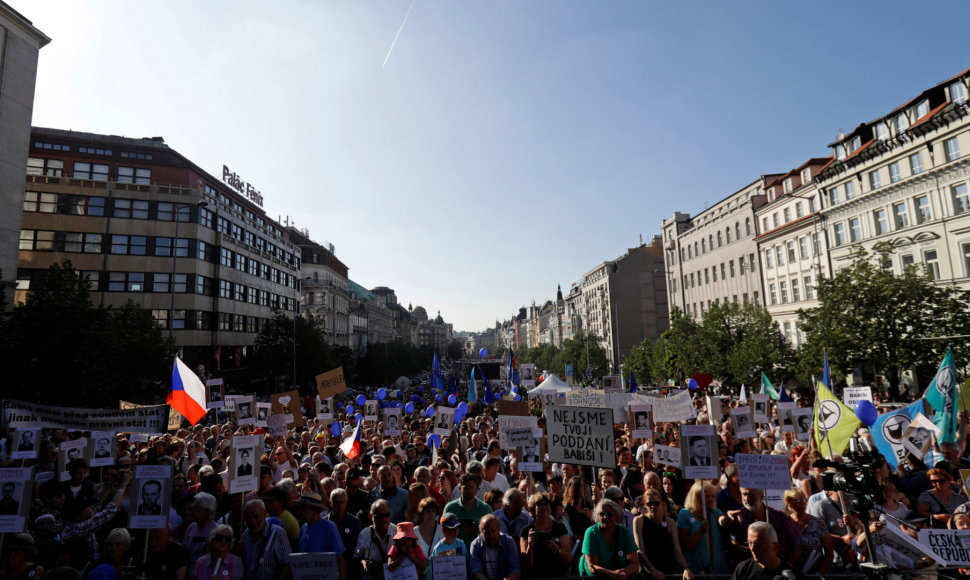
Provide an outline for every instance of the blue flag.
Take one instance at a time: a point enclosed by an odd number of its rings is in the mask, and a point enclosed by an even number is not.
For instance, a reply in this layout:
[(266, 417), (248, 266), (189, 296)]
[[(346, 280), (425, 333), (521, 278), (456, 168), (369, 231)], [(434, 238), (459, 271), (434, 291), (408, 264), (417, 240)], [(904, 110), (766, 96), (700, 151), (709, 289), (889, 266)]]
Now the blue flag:
[(923, 398), (934, 409), (933, 421), (935, 425), (941, 429), (941, 436), (937, 439), (939, 443), (956, 441), (957, 416), (956, 401), (956, 371), (952, 349), (948, 346), (946, 353), (932, 382), (925, 392)]
[(909, 405), (888, 413), (879, 416), (869, 430), (871, 436), (879, 452), (884, 456), (891, 467), (895, 469), (898, 463), (907, 453), (903, 446), (903, 434), (917, 414), (923, 412), (923, 400), (921, 399)]
[(829, 374), (829, 368), (827, 356), (827, 352), (824, 352), (824, 361), (822, 382), (827, 388), (831, 389), (830, 379)]
[(792, 400), (785, 390), (784, 385), (782, 385), (779, 392), (779, 402), (792, 402)]
[(474, 404), (477, 400), (477, 393), (475, 377), (475, 367), (472, 367), (471, 370), (469, 383), (468, 396), (467, 403)]
[(483, 393), (484, 399), (488, 404), (490, 398), (493, 398), (491, 391), (489, 382), (487, 378), (483, 376)]
[(634, 373), (631, 367), (629, 379), (630, 386), (629, 393), (636, 393), (638, 390), (638, 385), (636, 381)]
[(520, 384), (521, 380), (520, 381), (519, 367), (513, 350), (510, 347), (509, 351), (508, 368), (508, 375), (509, 381), (512, 385), (517, 386)]

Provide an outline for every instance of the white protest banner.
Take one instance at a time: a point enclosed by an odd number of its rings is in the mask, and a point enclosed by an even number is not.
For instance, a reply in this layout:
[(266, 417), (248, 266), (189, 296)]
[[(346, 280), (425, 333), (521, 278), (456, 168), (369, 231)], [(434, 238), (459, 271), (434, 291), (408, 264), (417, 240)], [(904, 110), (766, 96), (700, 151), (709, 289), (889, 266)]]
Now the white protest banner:
[(101, 467), (115, 465), (114, 449), (115, 433), (110, 431), (93, 431), (90, 438), (92, 449), (89, 450), (88, 455), (90, 458), (90, 467)]
[(609, 408), (613, 410), (614, 420), (619, 424), (626, 422), (628, 419), (628, 408), (631, 403), (636, 402), (649, 402), (644, 396), (618, 391), (607, 391), (605, 394), (605, 400), (604, 407)]
[(681, 450), (677, 447), (662, 445), (655, 445), (654, 450), (654, 462), (668, 466), (680, 468), (681, 466)]
[(172, 473), (173, 467), (169, 465), (137, 465), (135, 469), (135, 473), (131, 488), (137, 494), (132, 497), (132, 508), (129, 515), (129, 528), (138, 529), (165, 528), (168, 524), (172, 493)]
[(256, 421), (256, 398), (255, 394), (251, 394), (242, 396), (236, 400), (236, 421), (238, 425), (253, 425)]
[(339, 580), (339, 567), (336, 553), (293, 553), (288, 556), (293, 580)]
[(271, 413), (271, 403), (256, 402), (256, 408), (257, 416), (254, 425), (257, 427), (261, 427), (265, 428), (267, 425), (267, 421), (268, 417)]
[(520, 428), (524, 427), (534, 429), (538, 427), (538, 418), (534, 416), (525, 416), (503, 415), (498, 415), (499, 437), (502, 449), (509, 449), (512, 447), (508, 442), (507, 432), (511, 429)]
[(506, 439), (509, 448), (518, 447), (523, 447), (532, 443), (534, 437), (532, 428), (526, 427), (510, 428), (506, 432)]
[(750, 407), (746, 406), (742, 406), (731, 409), (731, 414), (734, 421), (735, 431), (736, 437), (741, 439), (752, 438), (757, 436), (752, 419), (752, 411)]
[(364, 421), (378, 421), (378, 400), (366, 400), (364, 410)]
[(11, 455), (11, 459), (17, 460), (36, 459), (39, 453), (39, 446), (38, 442), (41, 433), (41, 429), (19, 429), (14, 432), (13, 446)]
[(585, 389), (566, 392), (563, 404), (565, 406), (593, 408), (602, 408), (606, 407), (606, 395), (603, 390)]
[(706, 396), (706, 407), (708, 414), (708, 418), (709, 424), (716, 427), (720, 425), (723, 418), (722, 403), (720, 398), (715, 396)]
[(387, 436), (401, 436), (401, 408), (393, 407), (388, 407), (383, 410), (384, 416), (384, 426), (383, 433)]
[(652, 405), (654, 414), (653, 418), (655, 423), (664, 423), (671, 422), (675, 423), (690, 419), (694, 417), (694, 409), (689, 391), (685, 389), (679, 391), (677, 394), (663, 398), (661, 397), (651, 397), (650, 401)]
[(80, 438), (76, 440), (66, 441), (60, 443), (58, 457), (59, 481), (66, 481), (71, 478), (68, 469), (68, 464), (72, 461), (81, 459), (88, 460), (87, 454), (89, 443), (88, 438)]
[(736, 454), (735, 458), (741, 487), (761, 489), (775, 489), (786, 490), (792, 488), (792, 481), (789, 469), (787, 456), (783, 455)]
[(651, 404), (632, 404), (628, 407), (631, 419), (630, 423), (632, 427), (631, 436), (638, 439), (649, 439), (653, 437), (651, 415)]
[(245, 436), (237, 435), (232, 438), (231, 447), (230, 478), (229, 493), (238, 493), (256, 490), (258, 486), (258, 470), (254, 470), (254, 461), (258, 462), (261, 454), (261, 443), (262, 437), (258, 435), (251, 435)]
[(550, 461), (554, 462), (603, 467), (615, 467), (616, 463), (613, 426), (614, 428), (612, 409), (600, 408), (555, 407), (547, 416), (547, 431)]
[(792, 402), (778, 402), (777, 407), (778, 419), (781, 431), (782, 432), (795, 432), (794, 418), (793, 413), (796, 404)]
[(945, 566), (956, 566), (967, 567), (970, 563), (970, 530), (940, 529), (923, 528), (918, 531), (919, 543), (924, 546), (928, 546), (939, 559), (945, 562)]
[(752, 402), (753, 418), (754, 423), (759, 424), (767, 423), (769, 421), (768, 416), (768, 402), (769, 396), (766, 394), (753, 394), (749, 397)]
[(717, 479), (719, 475), (719, 466), (715, 454), (718, 448), (716, 435), (712, 425), (684, 425), (681, 429), (681, 436), (680, 440), (682, 468), (685, 478), (696, 479)]
[(30, 513), (34, 480), (33, 473), (33, 467), (21, 467), (17, 468), (0, 468), (0, 533), (17, 533), (25, 531), (27, 518)]
[(450, 437), (453, 425), (454, 409), (449, 407), (437, 407), (434, 419), (434, 424), (433, 433), (438, 435), (442, 438), (446, 438)]
[[(941, 566), (946, 565), (945, 561), (928, 546), (908, 536), (900, 527), (889, 525), (881, 529), (873, 535), (877, 544), (891, 548), (899, 552), (906, 557), (915, 562), (926, 556)], [(919, 532), (918, 537), (923, 538), (922, 532)]]
[(930, 447), (934, 436), (938, 438), (942, 430), (921, 413), (917, 413), (904, 433), (902, 439), (903, 446), (905, 450), (911, 453), (916, 457), (922, 459)]
[(792, 411), (793, 420), (795, 429), (796, 437), (799, 440), (805, 441), (809, 440), (814, 414), (814, 410), (809, 407), (805, 408), (797, 408)]
[(856, 403), (861, 400), (868, 400), (869, 402), (873, 402), (871, 387), (867, 386), (861, 387), (845, 387), (843, 390), (843, 401), (847, 407), (854, 408)]
[(437, 556), (430, 559), (430, 563), (432, 571), (432, 580), (467, 580), (467, 556), (463, 555), (450, 555), (448, 556)]
[(383, 564), (384, 573), (383, 576), (383, 580), (420, 580), (416, 566), (409, 560), (405, 558), (401, 566), (391, 571), (386, 563)]
[(269, 435), (274, 438), (278, 436), (286, 436), (288, 430), (287, 428), (287, 424), (292, 415), (272, 414), (267, 419), (267, 425), (266, 430)]
[(334, 398), (320, 398), (318, 394), (316, 400), (317, 406), (316, 413), (317, 420), (330, 421), (334, 421)]
[(2, 399), (3, 419), (1, 423), (9, 427), (19, 429), (46, 428), (61, 428), (81, 431), (108, 430), (125, 433), (165, 433), (167, 429), (169, 410), (169, 405), (150, 406), (133, 409), (95, 409), (62, 407), (41, 405), (10, 399)]

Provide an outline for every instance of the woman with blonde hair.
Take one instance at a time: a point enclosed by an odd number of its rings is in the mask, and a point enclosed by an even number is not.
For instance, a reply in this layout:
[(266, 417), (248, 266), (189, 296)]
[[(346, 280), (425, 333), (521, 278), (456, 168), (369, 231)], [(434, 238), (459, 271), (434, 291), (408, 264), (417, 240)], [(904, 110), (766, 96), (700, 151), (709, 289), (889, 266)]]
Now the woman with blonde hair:
[(728, 566), (720, 528), (730, 527), (731, 520), (715, 506), (716, 488), (712, 483), (697, 479), (685, 497), (685, 507), (679, 511), (676, 524), (678, 529), (680, 543), (685, 555), (688, 566), (694, 573), (713, 573), (719, 575), (730, 575), (731, 571)]
[(195, 566), (194, 579), (199, 580), (215, 579), (220, 580), (241, 580), (244, 575), (244, 567), (241, 558), (235, 555), (230, 551), (233, 545), (233, 530), (229, 525), (218, 525), (209, 533), (207, 543), (209, 552), (200, 557)]
[(683, 580), (692, 580), (695, 576), (686, 563), (680, 544), (679, 537), (674, 520), (667, 514), (667, 504), (659, 490), (647, 489), (643, 494), (643, 513), (633, 520), (633, 530), (635, 542), (639, 550), (641, 563), (656, 580), (662, 580), (667, 575), (683, 574)]
[(826, 574), (834, 559), (832, 536), (828, 534), (824, 521), (819, 518), (806, 513), (807, 501), (803, 489), (794, 488), (785, 492), (784, 501), (795, 528), (799, 533), (799, 544), (802, 548), (802, 553), (796, 567), (807, 573)]

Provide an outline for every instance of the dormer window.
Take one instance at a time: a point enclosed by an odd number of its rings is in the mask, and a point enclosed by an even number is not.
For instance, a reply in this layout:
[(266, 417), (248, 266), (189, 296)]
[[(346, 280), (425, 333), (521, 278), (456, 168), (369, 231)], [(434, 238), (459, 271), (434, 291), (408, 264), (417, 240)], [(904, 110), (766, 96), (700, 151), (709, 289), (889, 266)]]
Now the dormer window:
[(808, 184), (811, 180), (811, 168), (804, 168), (801, 173), (801, 177), (802, 185)]
[(852, 138), (851, 143), (850, 150), (854, 152), (855, 151), (861, 146), (861, 137), (857, 136), (856, 136)]
[(787, 178), (783, 181), (783, 185), (784, 193), (790, 193), (792, 189), (792, 182), (791, 178)]
[(836, 158), (840, 160), (845, 158), (846, 155), (844, 146), (840, 144), (835, 147), (835, 152)]
[(954, 103), (964, 103), (967, 99), (967, 93), (962, 81), (953, 82), (949, 87), (950, 101)]
[(875, 127), (876, 138), (880, 140), (885, 140), (888, 136), (888, 129), (885, 123), (878, 123)]
[(900, 113), (895, 119), (896, 129), (897, 133), (901, 133), (905, 131), (908, 127), (908, 121), (904, 113)]
[(926, 115), (929, 111), (929, 104), (928, 100), (924, 100), (918, 103), (916, 110), (917, 114), (917, 118), (921, 118)]

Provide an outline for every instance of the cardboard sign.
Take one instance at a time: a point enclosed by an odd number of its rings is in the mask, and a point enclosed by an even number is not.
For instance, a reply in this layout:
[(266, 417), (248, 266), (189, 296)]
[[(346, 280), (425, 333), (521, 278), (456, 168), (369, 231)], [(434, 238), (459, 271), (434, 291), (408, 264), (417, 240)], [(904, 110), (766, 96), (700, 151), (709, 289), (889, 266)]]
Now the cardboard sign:
[(565, 406), (593, 408), (606, 408), (606, 396), (605, 391), (601, 390), (587, 389), (580, 389), (565, 393), (564, 402)]
[(918, 531), (919, 544), (926, 546), (947, 566), (956, 566), (967, 567), (970, 563), (970, 530), (959, 530), (923, 528)]
[(934, 437), (939, 437), (941, 430), (922, 413), (917, 413), (916, 417), (913, 419), (904, 433), (902, 439), (904, 449), (918, 458), (922, 459), (926, 454), (932, 444)]
[(632, 428), (631, 433), (632, 437), (638, 439), (649, 439), (653, 437), (651, 410), (651, 405), (647, 404), (631, 404), (629, 407), (630, 424)]
[(401, 436), (401, 417), (402, 409), (395, 407), (388, 407), (383, 410), (384, 414), (384, 424), (383, 433), (387, 436)]
[(305, 418), (301, 410), (301, 400), (298, 391), (292, 390), (271, 396), (272, 410), (272, 414), (282, 415), (287, 417), (287, 427), (291, 428), (305, 425)]
[(17, 429), (14, 434), (11, 458), (15, 460), (21, 460), (36, 459), (39, 454), (39, 439), (41, 435), (41, 429)]
[(114, 465), (115, 461), (115, 451), (114, 447), (115, 433), (110, 431), (95, 431), (91, 433), (91, 448), (88, 453), (90, 460), (90, 467), (101, 467)]
[(731, 409), (731, 414), (733, 419), (736, 432), (736, 437), (743, 439), (757, 437), (752, 416), (752, 409), (748, 405)]
[(789, 490), (792, 486), (792, 479), (790, 474), (787, 456), (783, 455), (737, 454), (735, 456), (741, 487), (762, 489)]
[(514, 415), (508, 416), (500, 415), (498, 418), (499, 436), (500, 444), (503, 449), (511, 449), (513, 446), (509, 444), (508, 432), (514, 429), (521, 428), (536, 429), (538, 426), (538, 418), (534, 416), (518, 416)]
[(752, 403), (752, 414), (754, 423), (759, 424), (768, 423), (768, 402), (769, 396), (766, 394), (753, 394), (749, 397)]
[(238, 425), (253, 425), (256, 421), (256, 399), (255, 394), (249, 394), (237, 398), (235, 402), (236, 416), (236, 421)]
[(339, 567), (336, 553), (293, 553), (289, 555), (289, 559), (293, 580), (339, 580)]
[(662, 445), (655, 445), (654, 450), (654, 463), (666, 465), (679, 468), (681, 467), (681, 450), (677, 447)]
[(258, 464), (260, 459), (262, 447), (261, 443), (262, 437), (258, 435), (251, 435), (245, 436), (237, 435), (231, 438), (231, 458), (229, 472), (229, 492), (234, 494), (256, 490), (258, 486), (258, 479), (259, 475)]
[(613, 413), (611, 409), (568, 407), (554, 407), (547, 415), (547, 430), (549, 446), (549, 461), (603, 467), (615, 467), (616, 463), (614, 437)]
[(450, 437), (452, 428), (455, 409), (448, 407), (437, 407), (434, 419), (433, 429), (433, 433), (438, 435), (442, 438), (446, 438)]
[(130, 409), (93, 409), (38, 405), (32, 403), (10, 399), (2, 399), (3, 418), (0, 424), (16, 429), (51, 428), (58, 428), (81, 431), (108, 430), (125, 433), (139, 432), (156, 434), (165, 433), (167, 429), (169, 409), (168, 405), (149, 406)]
[(342, 366), (338, 368), (321, 374), (315, 377), (319, 396), (322, 399), (330, 398), (347, 390)]
[(653, 407), (654, 419), (655, 423), (665, 423), (669, 422), (676, 423), (694, 418), (694, 409), (689, 390), (684, 389), (671, 396), (665, 397), (651, 397), (650, 401)]
[(795, 403), (791, 402), (779, 402), (776, 407), (777, 409), (779, 423), (781, 432), (795, 432), (794, 418), (793, 413), (795, 409)]
[(717, 438), (712, 425), (686, 425), (681, 428), (681, 436), (680, 441), (682, 468), (685, 478), (696, 479), (717, 479), (719, 475), (719, 466), (716, 454), (718, 449)]
[(720, 397), (710, 396), (706, 396), (705, 398), (707, 413), (708, 411), (708, 421), (710, 425), (717, 427), (721, 424), (723, 416), (722, 403)]
[(274, 438), (280, 436), (286, 436), (288, 431), (287, 424), (289, 417), (288, 415), (271, 414), (267, 419), (267, 425), (266, 430), (269, 435)]
[(17, 468), (0, 468), (0, 533), (17, 533), (26, 531), (26, 523), (30, 513), (34, 480), (33, 473), (33, 467), (21, 467)]
[(222, 377), (217, 379), (210, 379), (205, 381), (207, 406), (208, 409), (222, 409), (224, 405), (224, 386)]
[(467, 580), (467, 566), (468, 558), (464, 555), (450, 555), (448, 556), (438, 556), (430, 559), (432, 575), (432, 580)]
[(530, 415), (528, 402), (523, 401), (503, 400), (498, 400), (496, 405), (499, 416), (526, 416)]
[(810, 433), (814, 416), (814, 410), (809, 407), (805, 408), (795, 408), (792, 413), (796, 436), (797, 440), (808, 441), (810, 437)]
[[(918, 561), (924, 557), (928, 557), (941, 566), (945, 565), (945, 561), (928, 546), (912, 538), (897, 526), (887, 525), (873, 535), (878, 545), (887, 546), (899, 552), (906, 557), (914, 561)], [(922, 529), (917, 535), (922, 539)]]
[(173, 467), (168, 465), (137, 465), (135, 469), (135, 475), (131, 488), (134, 494), (132, 501), (132, 508), (129, 514), (129, 528), (138, 529), (165, 528), (168, 524), (168, 518), (171, 505), (172, 491), (171, 492)]
[(843, 390), (843, 401), (847, 407), (854, 408), (856, 403), (861, 400), (867, 400), (873, 403), (872, 390), (868, 385), (863, 387), (845, 387)]

